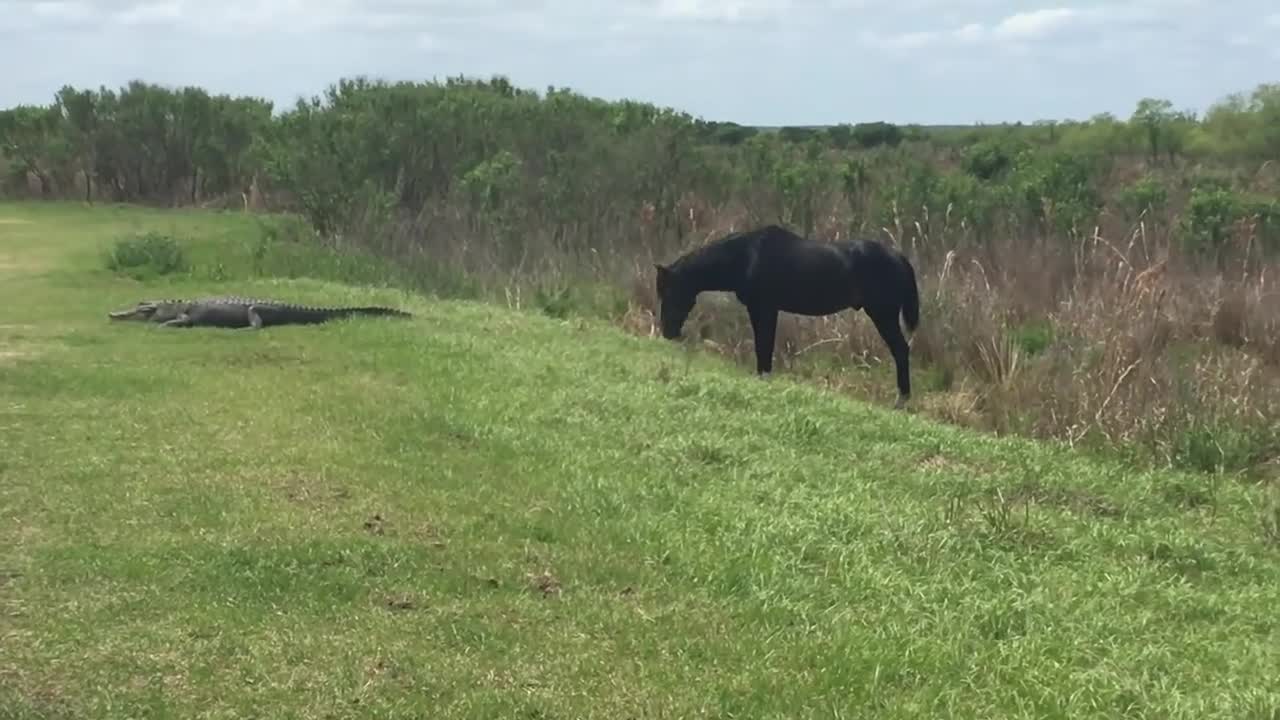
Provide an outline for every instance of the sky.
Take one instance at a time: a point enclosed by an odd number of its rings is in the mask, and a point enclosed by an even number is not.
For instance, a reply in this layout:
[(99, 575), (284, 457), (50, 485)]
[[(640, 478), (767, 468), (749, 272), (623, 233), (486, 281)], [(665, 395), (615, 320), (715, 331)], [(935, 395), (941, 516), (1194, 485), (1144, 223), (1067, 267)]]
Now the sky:
[(269, 98), (281, 109), (318, 93), (343, 76), (424, 81), (458, 75), (506, 75), (515, 85), (542, 90), (551, 85), (610, 99), (630, 98), (670, 106), (710, 120), (769, 125), (883, 121), (930, 124), (1081, 119), (1106, 111), (1127, 118), (1142, 97), (1168, 98), (1177, 108), (1200, 111), (1229, 94), (1280, 80), (1280, 2), (1270, 0), (786, 0), (161, 0), (0, 0), (0, 108), (23, 103), (47, 104), (60, 86), (118, 88), (133, 79)]

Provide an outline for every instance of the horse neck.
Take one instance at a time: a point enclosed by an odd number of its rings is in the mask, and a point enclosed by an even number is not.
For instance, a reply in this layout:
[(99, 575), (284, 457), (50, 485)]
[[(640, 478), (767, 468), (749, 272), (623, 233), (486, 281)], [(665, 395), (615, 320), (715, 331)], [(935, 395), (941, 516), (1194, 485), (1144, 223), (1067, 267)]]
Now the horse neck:
[(745, 275), (750, 248), (721, 245), (712, 245), (704, 248), (682, 262), (679, 271), (688, 287), (693, 288), (696, 292), (709, 291), (733, 291), (739, 288)]

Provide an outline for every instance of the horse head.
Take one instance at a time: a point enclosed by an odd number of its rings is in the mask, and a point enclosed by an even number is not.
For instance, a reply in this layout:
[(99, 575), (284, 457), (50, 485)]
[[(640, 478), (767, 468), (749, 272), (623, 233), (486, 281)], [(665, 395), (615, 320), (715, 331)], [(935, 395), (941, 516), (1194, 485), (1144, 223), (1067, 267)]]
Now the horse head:
[(656, 272), (656, 286), (659, 302), (659, 316), (662, 335), (665, 339), (674, 340), (680, 338), (684, 324), (695, 303), (697, 293), (690, 290), (678, 272), (669, 266), (655, 264)]

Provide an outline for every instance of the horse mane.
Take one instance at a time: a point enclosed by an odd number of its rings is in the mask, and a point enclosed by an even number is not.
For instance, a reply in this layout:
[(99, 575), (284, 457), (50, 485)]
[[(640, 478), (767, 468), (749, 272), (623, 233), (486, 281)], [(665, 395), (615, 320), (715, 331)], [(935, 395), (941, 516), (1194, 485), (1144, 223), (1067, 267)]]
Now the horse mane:
[(775, 231), (775, 226), (769, 225), (763, 227), (734, 231), (704, 243), (685, 252), (669, 265), (672, 270), (679, 270), (696, 268), (705, 262), (714, 259), (729, 246), (753, 237), (757, 237)]

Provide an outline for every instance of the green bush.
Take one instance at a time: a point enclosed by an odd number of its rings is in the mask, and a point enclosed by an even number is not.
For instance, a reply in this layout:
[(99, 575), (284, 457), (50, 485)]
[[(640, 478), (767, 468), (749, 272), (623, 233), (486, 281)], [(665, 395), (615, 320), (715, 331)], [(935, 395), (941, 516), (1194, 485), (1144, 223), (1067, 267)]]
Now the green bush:
[(1058, 150), (1042, 154), (1037, 154), (1027, 151), (1020, 154), (1010, 180), (1011, 189), (1020, 200), (1023, 211), (1029, 218), (1040, 221), (1050, 229), (1066, 232), (1079, 230), (1083, 224), (1095, 218), (1102, 204), (1092, 181), (1093, 171), (1085, 158)]
[(1193, 188), (1182, 219), (1182, 240), (1185, 248), (1190, 252), (1198, 254), (1215, 253), (1225, 245), (1230, 235), (1232, 224), (1240, 217), (1241, 203), (1236, 194), (1214, 182), (1209, 182)]
[(984, 184), (969, 175), (954, 173), (942, 177), (934, 189), (937, 204), (948, 214), (949, 222), (952, 226), (963, 224), (965, 228), (980, 234), (992, 233), (1003, 201), (998, 189)]
[(1014, 157), (1004, 144), (997, 140), (992, 139), (980, 141), (962, 150), (961, 161), (961, 168), (968, 174), (980, 180), (989, 181), (1002, 177), (1013, 167)]
[(1168, 189), (1156, 178), (1149, 175), (1136, 181), (1122, 190), (1119, 199), (1119, 204), (1128, 219), (1136, 219), (1144, 213), (1154, 212), (1163, 209), (1168, 201)]
[(905, 155), (895, 163), (898, 177), (890, 180), (882, 190), (882, 201), (880, 205), (880, 225), (890, 226), (899, 221), (905, 225), (921, 218), (925, 208), (939, 205), (939, 191), (943, 177), (936, 166), (929, 162), (917, 160)]
[(903, 129), (893, 124), (880, 121), (875, 122), (861, 123), (854, 125), (851, 131), (851, 140), (862, 148), (869, 148), (882, 146), (896, 147), (905, 139)]
[(1280, 200), (1273, 198), (1256, 198), (1248, 198), (1243, 204), (1242, 212), (1243, 216), (1253, 219), (1256, 224), (1255, 231), (1262, 244), (1264, 250), (1270, 253), (1280, 251)]
[(184, 272), (188, 271), (190, 267), (185, 251), (179, 242), (172, 237), (156, 232), (149, 232), (144, 234), (118, 239), (107, 254), (105, 261), (106, 267), (111, 271), (138, 279)]

